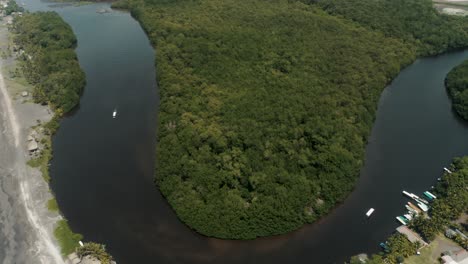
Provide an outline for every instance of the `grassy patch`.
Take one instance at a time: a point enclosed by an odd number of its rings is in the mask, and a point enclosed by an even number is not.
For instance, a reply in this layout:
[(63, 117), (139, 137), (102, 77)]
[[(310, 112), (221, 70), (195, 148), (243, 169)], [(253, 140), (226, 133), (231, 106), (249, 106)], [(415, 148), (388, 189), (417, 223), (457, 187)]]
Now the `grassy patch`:
[(59, 210), (59, 208), (57, 202), (55, 198), (51, 198), (53, 199), (48, 200), (47, 205), (48, 210), (55, 212), (58, 212)]
[(49, 164), (49, 162), (52, 158), (52, 156), (51, 137), (49, 135), (45, 135), (41, 141), (43, 145), (43, 150), (42, 148), (41, 153), (38, 158), (34, 158), (28, 161), (27, 162), (28, 165), (35, 168), (38, 168), (42, 174), (43, 177), (46, 182), (50, 182), (50, 176), (48, 168)]
[(60, 220), (57, 224), (57, 226), (54, 232), (55, 237), (58, 241), (61, 248), (61, 253), (65, 256), (70, 254), (75, 251), (75, 250), (79, 245), (79, 241), (84, 237), (80, 234), (73, 233), (66, 220)]
[(439, 264), (438, 260), (433, 258), (433, 252), (438, 246), (438, 241), (433, 241), (430, 245), (424, 248), (420, 251), (422, 255), (415, 255), (408, 257), (405, 261), (405, 263), (412, 264)]

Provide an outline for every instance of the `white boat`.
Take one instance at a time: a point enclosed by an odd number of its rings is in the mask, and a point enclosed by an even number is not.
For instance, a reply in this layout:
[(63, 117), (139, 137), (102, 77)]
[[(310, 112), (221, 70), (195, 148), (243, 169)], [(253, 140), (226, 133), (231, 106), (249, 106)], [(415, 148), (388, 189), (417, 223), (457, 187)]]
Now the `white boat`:
[(373, 212), (375, 211), (374, 208), (371, 208), (367, 211), (366, 216), (369, 217), (370, 217)]
[(412, 216), (409, 214), (405, 214), (403, 215), (406, 219), (411, 220), (412, 220)]
[(446, 172), (451, 174), (452, 172), (448, 169), (445, 167), (443, 168)]
[(422, 203), (418, 202), (417, 204), (419, 208), (420, 208), (425, 212), (427, 212), (429, 209), (430, 208), (426, 205)]
[(404, 191), (403, 190), (403, 194), (404, 194), (410, 198), (414, 199), (418, 198), (418, 196), (412, 193), (411, 193)]
[(427, 205), (430, 203), (428, 201), (422, 198), (418, 197), (414, 199), (416, 202), (417, 202), (423, 203)]
[(117, 112), (117, 111), (115, 108), (112, 115), (113, 118), (116, 118)]
[(413, 214), (418, 214), (418, 212), (409, 206), (407, 205), (405, 205), (406, 209)]

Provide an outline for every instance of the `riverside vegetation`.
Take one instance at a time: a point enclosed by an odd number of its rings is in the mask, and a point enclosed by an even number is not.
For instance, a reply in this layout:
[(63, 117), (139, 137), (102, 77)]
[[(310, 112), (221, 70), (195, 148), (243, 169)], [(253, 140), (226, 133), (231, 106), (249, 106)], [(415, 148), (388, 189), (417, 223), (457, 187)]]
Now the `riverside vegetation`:
[(363, 162), (365, 146), (374, 120), (379, 97), (384, 87), (405, 66), (414, 61), (417, 56), (435, 54), (467, 46), (468, 40), (466, 19), (439, 15), (428, 0), (351, 0), (291, 1), (279, 0), (125, 0), (114, 3), (114, 7), (129, 9), (134, 17), (140, 21), (156, 49), (156, 61), (161, 100), (159, 113), (157, 138), (156, 183), (182, 221), (203, 235), (233, 239), (245, 239), (285, 233), (317, 220), (345, 198), (353, 188)]
[[(51, 121), (44, 125), (45, 133), (49, 137), (44, 141), (45, 146), (39, 158), (29, 161), (30, 165), (39, 167), (47, 181), (50, 180), (48, 172), (48, 162), (52, 159), (51, 136), (58, 130), (60, 118), (78, 105), (81, 94), (85, 86), (85, 75), (80, 66), (75, 51), (77, 40), (70, 26), (55, 12), (35, 12), (16, 17), (11, 30), (15, 47), (19, 55), (20, 66), (25, 79), (34, 86), (33, 97), (35, 102), (49, 105), (54, 111), (54, 116)], [(104, 264), (110, 264), (113, 258), (105, 250), (105, 246), (97, 243), (84, 243), (84, 247), (79, 247), (79, 241), (83, 239), (83, 235), (73, 233), (66, 220), (62, 219), (57, 224), (54, 234), (60, 244), (61, 252), (64, 256), (76, 251), (80, 258), (90, 255), (99, 260)], [(50, 199), (47, 204), (48, 210), (59, 211), (56, 199)]]
[[(54, 111), (54, 116), (51, 121), (44, 125), (44, 132), (47, 136), (43, 141), (44, 147), (39, 157), (28, 162), (32, 166), (39, 167), (45, 179), (50, 180), (48, 169), (49, 162), (52, 157), (51, 137), (57, 130), (59, 126), (58, 122), (62, 115), (68, 112), (79, 103), (79, 97), (85, 85), (85, 76), (79, 65), (74, 49), (76, 48), (76, 38), (70, 26), (55, 12), (39, 12), (35, 13), (26, 13), (21, 16), (17, 16), (13, 25), (10, 29), (13, 34), (14, 49), (18, 52), (19, 65), (26, 80), (33, 85), (33, 98), (36, 103), (49, 105)], [(73, 233), (65, 220), (60, 220), (57, 225), (54, 234), (59, 242), (63, 256), (73, 252), (82, 238), (80, 234)], [(52, 210), (59, 210), (54, 199), (48, 202), (48, 207)]]
[(445, 80), (446, 87), (451, 98), (454, 110), (460, 115), (463, 119), (468, 120), (468, 60), (461, 64), (450, 71)]

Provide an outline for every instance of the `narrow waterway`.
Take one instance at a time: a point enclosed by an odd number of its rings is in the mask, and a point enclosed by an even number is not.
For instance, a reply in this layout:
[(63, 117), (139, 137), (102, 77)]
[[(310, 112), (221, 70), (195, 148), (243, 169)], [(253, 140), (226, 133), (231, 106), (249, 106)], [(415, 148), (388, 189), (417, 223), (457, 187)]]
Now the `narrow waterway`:
[[(394, 216), (403, 213), (406, 200), (400, 193), (404, 189), (418, 194), (430, 187), (441, 174), (441, 170), (453, 157), (468, 154), (468, 125), (454, 115), (443, 85), (444, 77), (448, 71), (468, 57), (468, 52), (462, 51), (419, 60), (404, 70), (382, 94), (377, 117), (366, 153), (366, 162), (356, 189), (344, 203), (320, 222), (286, 235), (247, 241), (227, 241), (203, 237), (193, 232), (179, 221), (153, 184), (153, 167), (157, 104), (157, 86), (155, 82), (154, 53), (144, 33), (138, 24), (128, 13), (116, 11), (99, 15), (96, 10), (109, 7), (105, 3), (82, 6), (54, 8), (72, 27), (78, 39), (78, 57), (87, 77), (87, 85), (78, 110), (61, 122), (61, 127), (53, 141), (54, 159), (51, 164), (52, 186), (61, 209), (75, 231), (83, 234), (86, 239), (104, 243), (119, 264), (154, 263), (341, 263), (351, 255), (363, 252), (376, 252), (379, 244), (398, 226)], [(52, 8), (36, 0), (26, 0), (27, 7), (34, 10), (46, 10)], [(371, 219), (366, 219), (364, 215), (369, 207), (377, 209)], [(114, 108), (118, 111), (117, 119), (111, 119)]]

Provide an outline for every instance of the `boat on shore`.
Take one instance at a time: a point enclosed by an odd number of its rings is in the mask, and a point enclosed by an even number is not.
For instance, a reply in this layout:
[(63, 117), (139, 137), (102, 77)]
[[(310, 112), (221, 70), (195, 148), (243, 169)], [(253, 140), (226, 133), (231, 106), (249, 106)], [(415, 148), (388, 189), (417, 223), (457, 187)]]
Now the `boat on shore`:
[(450, 174), (452, 173), (450, 170), (445, 167), (443, 168), (444, 170), (445, 171)]

